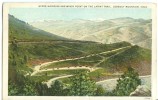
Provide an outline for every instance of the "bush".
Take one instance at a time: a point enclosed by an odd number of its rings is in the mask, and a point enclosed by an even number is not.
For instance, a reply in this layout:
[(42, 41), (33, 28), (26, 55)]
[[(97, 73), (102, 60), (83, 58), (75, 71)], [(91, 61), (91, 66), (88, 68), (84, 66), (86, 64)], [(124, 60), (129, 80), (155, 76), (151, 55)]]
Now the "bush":
[(53, 85), (52, 84), (50, 90), (51, 88), (51, 95), (56, 96), (63, 96), (63, 89), (64, 91), (63, 87), (64, 87), (62, 82), (57, 80), (56, 80)]
[(141, 84), (141, 79), (140, 81), (139, 76), (137, 72), (135, 72), (133, 68), (129, 67), (127, 71), (121, 76), (122, 77), (118, 79), (117, 82), (118, 82), (116, 87), (117, 88), (113, 90), (114, 95), (119, 96), (129, 96), (131, 92), (133, 92), (137, 87), (137, 86)]
[(72, 79), (71, 77), (72, 84), (70, 89), (71, 95), (76, 96), (90, 96), (95, 95), (96, 87), (95, 82), (88, 77), (87, 73), (80, 73), (76, 74)]
[(105, 91), (101, 85), (99, 85), (98, 87), (97, 85), (96, 96), (104, 96), (105, 95)]

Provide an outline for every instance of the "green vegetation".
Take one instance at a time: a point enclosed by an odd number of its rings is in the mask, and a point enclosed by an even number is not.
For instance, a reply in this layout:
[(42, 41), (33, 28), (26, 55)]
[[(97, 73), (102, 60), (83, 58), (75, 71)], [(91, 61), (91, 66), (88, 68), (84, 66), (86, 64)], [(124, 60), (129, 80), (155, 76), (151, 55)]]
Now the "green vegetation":
[(151, 59), (151, 51), (147, 49), (141, 48), (138, 46), (133, 46), (133, 47), (125, 51), (124, 52), (114, 56), (108, 59), (109, 62), (113, 62), (113, 64), (120, 63), (122, 62), (122, 58), (124, 62), (135, 59), (136, 60), (145, 60), (150, 61)]
[(102, 80), (115, 78), (119, 77), (121, 73), (118, 72), (118, 74), (113, 73), (109, 72), (107, 72), (109, 71), (104, 68), (99, 68), (101, 69), (98, 69), (94, 71), (88, 73), (90, 78), (96, 81), (101, 81)]
[[(97, 65), (103, 68), (106, 68), (108, 71), (113, 72), (126, 70), (127, 66), (132, 66), (130, 67), (139, 68), (137, 67), (142, 68), (140, 67), (144, 68), (143, 67), (141, 63), (142, 62), (148, 62), (146, 63), (151, 64), (151, 51), (147, 49), (142, 48), (137, 46), (132, 46), (131, 48), (120, 53), (116, 55), (114, 55), (110, 57), (99, 65)], [(148, 69), (150, 73), (150, 66), (149, 65)]]
[[(75, 43), (74, 41), (73, 45), (74, 44), (78, 47), (82, 48), (82, 50), (80, 50), (74, 47), (73, 49), (73, 47), (71, 48), (72, 43), (63, 42), (65, 43), (63, 43), (56, 43), (52, 44), (47, 43), (46, 45), (46, 43), (34, 44), (28, 44), (22, 43), (24, 44), (18, 44), (18, 47), (23, 49), (27, 51), (28, 55), (30, 55), (32, 58), (37, 59), (57, 59), (55, 60), (59, 59), (74, 58), (80, 57), (93, 54), (97, 54), (98, 53), (107, 51), (119, 48), (122, 48), (117, 46), (118, 45), (124, 45), (121, 47), (128, 46), (130, 45), (123, 42), (119, 43), (118, 42), (115, 48), (111, 43), (111, 45), (107, 44), (108, 45), (104, 44), (90, 43)], [(94, 49), (90, 49), (90, 47), (92, 48)], [(86, 45), (87, 47), (87, 48), (85, 47)], [(92, 59), (95, 57), (91, 58)]]
[(72, 48), (76, 50), (87, 52), (89, 53), (87, 54), (93, 54), (103, 52), (108, 51), (119, 48), (129, 46), (131, 46), (131, 44), (127, 42), (121, 42), (110, 44), (104, 44), (94, 43), (88, 42), (90, 43), (77, 43), (65, 44), (66, 47)]
[(26, 51), (19, 48), (18, 47), (16, 43), (14, 41), (9, 47), (9, 81), (8, 85), (9, 89), (9, 95), (36, 95), (35, 91), (37, 90), (34, 87), (35, 84), (34, 81), (29, 80), (29, 78), (28, 77), (24, 77), (25, 74), (30, 73), (33, 71), (26, 65), (27, 61), (27, 55), (25, 53)]
[(17, 44), (15, 43), (11, 43), (13, 44), (9, 45), (9, 79), (13, 79), (14, 77), (14, 73), (15, 75), (16, 71), (20, 73), (26, 75), (24, 74), (31, 73), (32, 71), (32, 69), (28, 68), (27, 64), (26, 64), (28, 61), (27, 57), (28, 59), (27, 51), (25, 49), (19, 48)]
[(63, 70), (59, 70), (61, 69), (57, 70), (49, 71), (40, 72), (36, 74), (37, 76), (39, 75), (43, 76), (44, 75), (50, 76), (48, 75), (65, 75), (76, 74), (76, 72), (85, 72), (89, 70), (85, 69), (77, 69)]
[(113, 90), (113, 94), (117, 96), (129, 96), (131, 92), (132, 92), (136, 89), (138, 85), (141, 85), (141, 79), (140, 81), (139, 76), (137, 72), (135, 72), (133, 68), (129, 67), (127, 71), (120, 77), (122, 78), (118, 78), (120, 79), (116, 81), (118, 82), (116, 87), (117, 88)]
[(29, 79), (28, 77), (24, 77), (23, 75), (18, 73), (17, 71), (14, 75), (14, 79), (11, 80), (10, 78), (8, 86), (9, 87), (8, 91), (9, 95), (17, 95), (22, 96), (33, 95), (37, 95), (35, 86), (36, 84), (36, 83), (30, 80)]
[[(88, 72), (88, 77), (89, 75), (90, 79), (93, 79), (95, 81), (99, 81), (103, 79), (116, 78), (120, 76), (121, 75), (113, 75), (113, 73), (108, 73), (106, 70), (106, 69), (101, 68), (99, 69), (94, 70), (96, 71)], [(60, 80), (64, 83), (66, 84), (70, 84), (71, 81), (70, 80), (71, 77), (67, 78), (62, 78), (58, 80)], [(75, 71), (78, 72), (80, 71)], [(85, 70), (85, 72), (86, 72), (86, 71)], [(73, 77), (73, 76), (72, 75), (72, 77)]]
[(58, 77), (60, 75), (52, 75), (48, 76), (44, 75), (43, 76), (39, 75), (41, 76), (31, 76), (30, 79), (35, 81), (38, 82), (43, 82), (47, 81), (52, 78)]
[[(136, 68), (143, 68), (143, 64), (142, 66), (141, 62), (145, 62), (150, 65), (150, 64), (151, 62), (151, 51), (147, 49), (142, 48), (137, 46), (134, 46), (126, 48), (116, 51), (110, 52), (97, 55), (95, 55), (88, 57), (82, 56), (86, 58), (78, 59), (74, 59), (66, 61), (57, 62), (50, 65), (42, 68), (42, 69), (53, 68), (67, 67), (72, 66), (87, 66), (94, 67), (92, 66), (104, 68), (108, 73), (122, 72), (126, 70), (127, 68), (127, 66), (135, 67), (136, 69), (140, 71), (140, 70)], [(144, 71), (138, 72), (142, 74), (146, 73), (150, 73), (150, 71), (151, 70), (145, 70), (148, 72), (142, 72)], [(149, 69), (150, 69), (150, 67), (149, 65)]]
[(66, 40), (66, 39), (52, 34), (41, 30), (33, 27), (26, 23), (18, 19), (11, 15), (9, 15), (9, 40), (11, 41), (15, 39), (20, 40), (34, 40), (32, 41), (39, 40), (44, 40), (42, 39), (47, 40)]
[(105, 91), (101, 85), (99, 85), (98, 87), (97, 85), (96, 96), (104, 96), (105, 95)]
[(64, 87), (62, 82), (57, 80), (54, 82), (55, 83), (51, 85), (51, 89), (50, 90), (52, 91), (50, 91), (52, 95), (57, 96), (63, 96), (64, 92)]
[(92, 66), (100, 61), (91, 60), (93, 61), (87, 61), (83, 59), (79, 60), (73, 60), (65, 61), (54, 63), (48, 66), (42, 68), (44, 69), (51, 68), (56, 68), (67, 67), (71, 66), (69, 67), (82, 66)]
[(90, 96), (95, 95), (96, 88), (95, 83), (94, 81), (89, 78), (87, 74), (83, 73), (80, 73), (76, 75), (73, 77), (72, 76), (71, 82), (72, 80), (71, 90), (71, 94), (74, 96)]
[(86, 72), (89, 70), (85, 69), (78, 69), (74, 70), (70, 69), (72, 70), (60, 70), (48, 71), (40, 72), (35, 75), (30, 77), (30, 79), (31, 79), (38, 82), (43, 82), (49, 80), (49, 79), (61, 76), (68, 75), (73, 75), (77, 73), (78, 72)]
[[(16, 44), (18, 43), (14, 42), (13, 43), (9, 45), (9, 95), (56, 95), (49, 91), (52, 91), (50, 90), (45, 86), (39, 83), (45, 81), (46, 81), (54, 77), (57, 77), (62, 74), (63, 75), (75, 74), (76, 73), (74, 72), (79, 70), (74, 70), (50, 71), (39, 73), (38, 72), (37, 76), (28, 76), (26, 77), (22, 76), (28, 73), (31, 73), (32, 71), (28, 66), (27, 64), (33, 54), (25, 47), (22, 47), (25, 45)], [(78, 93), (78, 91), (74, 92), (71, 92), (75, 90), (70, 90), (70, 87), (73, 82), (71, 79), (65, 78), (67, 79), (60, 79), (64, 82), (61, 83), (65, 85), (62, 87), (68, 87), (64, 91), (62, 95), (102, 95), (106, 94), (105, 95), (107, 94), (102, 92), (104, 91), (99, 87), (92, 88), (92, 90), (92, 91), (86, 94), (84, 90), (83, 94)], [(103, 69), (99, 69), (93, 72), (88, 73), (88, 76), (90, 80), (93, 79), (93, 81), (102, 78), (106, 79), (108, 77), (115, 77), (118, 75), (112, 75), (112, 73), (107, 73), (108, 71), (109, 70), (103, 67)], [(114, 56), (117, 56), (131, 49), (136, 48), (137, 48), (138, 51), (134, 53), (138, 53), (137, 56), (143, 55), (142, 53), (150, 54), (150, 52), (145, 51), (147, 50), (142, 49), (139, 47), (134, 46), (134, 47), (125, 50), (121, 50), (121, 53), (119, 53), (116, 55)], [(88, 62), (93, 61), (93, 58), (96, 57), (95, 60), (96, 62), (98, 58), (98, 62), (99, 60), (100, 62), (101, 58), (99, 55), (95, 56), (96, 55), (89, 57), (76, 60), (81, 62), (78, 64), (83, 64), (82, 61)], [(113, 58), (113, 55), (109, 54), (104, 54), (105, 55), (104, 57), (111, 57), (109, 58), (110, 60), (112, 55)], [(145, 59), (149, 60), (148, 56), (142, 56), (144, 61), (144, 59)], [(80, 70), (80, 72), (84, 72), (86, 70)], [(45, 89), (45, 92), (41, 92), (43, 91), (40, 89)], [(127, 57), (131, 58), (133, 57), (129, 56)], [(86, 89), (87, 87), (82, 87)], [(74, 60), (73, 63), (76, 63)], [(34, 57), (38, 57), (36, 56), (34, 55)], [(62, 62), (66, 62), (68, 61), (64, 61)], [(87, 88), (91, 88), (91, 84), (90, 87)], [(72, 79), (74, 78), (73, 76)], [(87, 84), (89, 83), (84, 83)], [(77, 94), (72, 94), (75, 93)], [(42, 78), (41, 76), (42, 74)], [(97, 90), (97, 94), (96, 92)]]
[[(95, 66), (95, 64), (99, 63), (101, 60), (105, 58), (105, 59), (119, 52), (125, 51), (126, 50), (130, 48), (129, 46), (128, 48), (126, 48), (119, 50), (106, 53), (96, 55), (94, 55), (98, 53), (95, 53), (95, 54), (88, 56), (90, 57), (82, 56), (85, 58), (78, 59), (74, 59), (66, 61), (58, 62), (57, 62), (45, 67), (43, 67), (43, 69), (52, 68), (69, 67), (67, 66)], [(100, 67), (99, 65), (98, 67)]]
[(136, 89), (137, 86), (141, 84), (141, 82), (139, 78), (137, 77), (139, 76), (137, 72), (133, 71), (135, 70), (131, 68), (128, 68), (128, 69), (121, 77), (117, 82), (118, 82), (116, 88), (111, 92), (107, 92), (101, 87), (103, 86), (96, 86), (95, 81), (92, 80), (86, 72), (79, 72), (69, 79), (70, 83), (68, 84), (66, 84), (61, 81), (56, 80), (55, 82), (52, 82), (51, 88), (48, 88), (46, 85), (39, 82), (31, 81), (33, 80), (29, 78), (31, 77), (25, 77), (17, 72), (16, 75), (16, 82), (14, 83), (10, 81), (9, 82), (9, 95), (15, 95), (28, 96), (32, 95), (47, 96), (103, 96), (107, 95), (120, 96), (127, 96)]
[[(140, 80), (137, 74), (142, 75), (150, 73), (151, 55), (151, 51), (137, 46), (131, 46), (131, 43), (123, 42), (111, 44), (101, 44), (94, 42), (83, 41), (78, 41), (68, 40), (43, 31), (38, 29), (34, 28), (26, 23), (19, 20), (10, 15), (9, 16), (9, 62), (9, 73), (8, 92), (10, 96), (14, 95), (23, 96), (33, 95), (48, 96), (95, 96), (112, 95), (121, 96), (128, 95), (135, 90), (138, 85), (140, 85)], [(99, 67), (100, 69), (90, 72), (86, 69), (79, 69), (69, 70), (71, 69), (63, 70), (56, 70), (50, 71), (40, 72), (33, 76), (29, 76), (33, 71), (33, 66), (38, 65), (47, 61), (60, 61), (47, 66), (41, 69), (54, 68), (67, 67), (67, 68), (71, 67), (82, 66), (93, 68)], [(100, 86), (96, 86), (95, 80), (96, 81), (117, 77), (120, 75), (114, 74), (126, 71), (121, 77), (118, 81), (117, 86), (113, 93), (109, 93)], [(73, 75), (72, 77), (60, 79), (52, 82), (51, 88), (48, 88), (47, 85), (41, 82), (47, 81), (52, 78), (58, 77), (64, 75)], [(102, 53), (102, 52), (110, 51), (106, 53)], [(128, 68), (130, 66), (135, 69)], [(31, 42), (26, 44), (26, 41)], [(142, 64), (145, 63), (146, 67)], [(72, 60), (66, 60), (70, 58)], [(33, 42), (39, 42), (37, 43), (32, 43)], [(122, 49), (117, 50), (121, 47)], [(143, 70), (137, 69), (142, 68)], [(118, 49), (115, 51), (113, 50)]]
[[(89, 73), (89, 75), (91, 78), (96, 80), (97, 79), (102, 78), (100, 77), (104, 76), (105, 73), (107, 73), (105, 69), (98, 69), (94, 71)], [(105, 74), (105, 76), (106, 76), (106, 75)]]
[(106, 57), (110, 57), (118, 54), (124, 51), (129, 49), (130, 48), (132, 47), (131, 46), (118, 50), (106, 53), (100, 54), (101, 56)]

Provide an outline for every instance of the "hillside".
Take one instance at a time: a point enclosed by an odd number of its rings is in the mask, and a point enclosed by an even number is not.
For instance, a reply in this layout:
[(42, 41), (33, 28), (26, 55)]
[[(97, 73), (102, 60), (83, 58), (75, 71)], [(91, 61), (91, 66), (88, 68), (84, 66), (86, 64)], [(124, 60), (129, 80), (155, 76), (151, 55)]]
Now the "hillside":
[(11, 15), (9, 15), (9, 39), (10, 41), (14, 39), (21, 40), (35, 40), (33, 41), (38, 40), (66, 40), (66, 38), (61, 37), (44, 31), (34, 27), (25, 22), (18, 19)]
[(119, 71), (127, 70), (125, 69), (128, 67), (133, 67), (139, 74), (140, 75), (150, 75), (151, 73), (151, 51), (147, 49), (142, 48), (138, 46), (134, 46), (124, 51), (117, 54), (115, 54), (109, 57), (103, 62), (99, 65), (98, 66), (105, 68), (112, 72)]
[(123, 18), (119, 18), (107, 20), (100, 21), (90, 20), (76, 19), (67, 21), (59, 20), (55, 20), (57, 21), (52, 20), (36, 22), (31, 22), (30, 24), (38, 28), (57, 35), (71, 39), (80, 40), (92, 41), (104, 43), (108, 44), (109, 43), (114, 43), (122, 41), (126, 41), (140, 46), (146, 48), (150, 49), (151, 47), (151, 27), (152, 25), (151, 20), (138, 19), (128, 18), (130, 17), (125, 17)]
[[(72, 83), (71, 79), (78, 73), (84, 73), (89, 77), (85, 79), (93, 80), (94, 84), (100, 82), (104, 82), (108, 79), (118, 78), (130, 67), (134, 68), (138, 73), (137, 75), (142, 76), (151, 75), (151, 50), (143, 48), (147, 45), (150, 47), (150, 33), (146, 34), (143, 29), (141, 30), (137, 27), (133, 25), (132, 34), (130, 35), (126, 34), (123, 30), (119, 33), (119, 29), (121, 24), (128, 23), (134, 23), (132, 18), (117, 19), (113, 19), (108, 21), (96, 21), (94, 22), (90, 20), (73, 20), (72, 22), (56, 21), (53, 23), (59, 23), (55, 26), (64, 27), (57, 30), (63, 31), (68, 27), (73, 28), (74, 32), (70, 29), (68, 33), (63, 32), (62, 34), (68, 34), (63, 38), (57, 34), (52, 34), (36, 28), (22, 21), (21, 21), (10, 15), (9, 16), (9, 54), (8, 58), (9, 62), (8, 73), (9, 82), (8, 83), (8, 87), (9, 95), (20, 95), (18, 96), (27, 95), (51, 95), (50, 90), (52, 91), (53, 84), (55, 84), (56, 80), (61, 81), (65, 85), (64, 88), (70, 89)], [(90, 38), (95, 34), (90, 32), (94, 31), (94, 29), (97, 34), (99, 30), (106, 30), (108, 34), (112, 35), (109, 37), (96, 35), (96, 37)], [(149, 22), (144, 22), (144, 20), (136, 20), (136, 24), (138, 21), (144, 25)], [(79, 37), (83, 38), (82, 33), (89, 37), (83, 40), (81, 39), (78, 40)], [(95, 42), (95, 40), (103, 39), (107, 39), (107, 43), (99, 41)], [(105, 83), (109, 89), (109, 85), (114, 85), (116, 80), (114, 81), (107, 81), (109, 82), (113, 82), (114, 84), (108, 83)], [(83, 25), (82, 28), (85, 29), (84, 31), (80, 29), (81, 27), (77, 25)], [(68, 26), (66, 23), (72, 24), (72, 27)], [(77, 34), (79, 36), (76, 36), (76, 32), (81, 32), (81, 34)], [(67, 39), (68, 36), (74, 36), (71, 38)], [(137, 32), (142, 32), (142, 34), (138, 34)], [(134, 42), (125, 42), (129, 40)], [(111, 30), (112, 34), (108, 31)], [(75, 30), (75, 24), (77, 28)], [(50, 25), (45, 27), (51, 27)], [(145, 36), (141, 35), (145, 33)], [(77, 40), (71, 40), (75, 38)], [(136, 42), (138, 45), (134, 45)], [(144, 47), (137, 46), (139, 45), (143, 46)], [(128, 37), (127, 40), (124, 38)], [(148, 83), (150, 84), (150, 79)], [(145, 29), (148, 31), (148, 28)], [(116, 28), (118, 29), (116, 32)], [(70, 94), (66, 94), (67, 96)]]
[[(107, 52), (115, 49), (127, 47), (132, 45), (126, 42), (123, 42), (111, 44), (102, 44), (91, 42), (73, 42), (73, 43), (64, 41), (66, 42), (61, 42), (54, 43), (56, 42), (50, 43), (13, 43), (9, 45), (9, 77), (14, 77), (15, 71), (14, 73), (15, 68), (19, 72), (25, 75), (32, 72), (35, 66), (37, 66), (47, 62), (56, 61), (58, 62), (59, 61), (59, 64), (56, 66), (54, 67), (69, 67), (76, 65), (83, 66), (88, 65), (92, 67), (94, 66), (92, 65), (98, 62), (103, 58), (101, 57), (91, 56), (93, 55), (104, 52)], [(68, 62), (68, 64), (63, 63), (66, 62), (67, 59), (73, 59), (72, 61)], [(74, 60), (77, 58), (81, 58), (82, 59), (76, 60)], [(58, 73), (58, 75), (62, 74), (63, 73)], [(66, 60), (62, 62), (60, 62), (62, 60)], [(48, 67), (50, 66), (46, 66), (44, 67)], [(48, 78), (43, 78), (46, 79)]]
[[(83, 72), (88, 74), (88, 76), (96, 82), (108, 79), (117, 78), (126, 70), (129, 66), (134, 68), (140, 75), (151, 75), (151, 50), (145, 49), (138, 46), (134, 46), (126, 42), (122, 42), (110, 44), (104, 44), (92, 42), (85, 42), (75, 41), (71, 42), (67, 41), (61, 42), (56, 42), (52, 42), (28, 43), (24, 42), (20, 43), (10, 43), (9, 48), (9, 67), (8, 71), (9, 75), (9, 86), (16, 84), (15, 88), (16, 87), (21, 86), (19, 91), (21, 93), (25, 93), (20, 91), (24, 89), (24, 87), (30, 84), (34, 87), (40, 83), (45, 85), (45, 87), (50, 87), (52, 83), (56, 80), (61, 80), (64, 84), (71, 85), (70, 79), (78, 72)], [(12, 91), (12, 86), (8, 89)], [(32, 83), (27, 83), (30, 81)]]
[(120, 47), (122, 46), (116, 48), (116, 47), (111, 50), (108, 50), (102, 49), (106, 51), (103, 51), (97, 52), (89, 54), (73, 57), (71, 57), (71, 59), (62, 59), (52, 63), (53, 64), (46, 65), (48, 66), (41, 67), (41, 70), (45, 70), (49, 69), (60, 68), (80, 67), (82, 68), (87, 67), (94, 68), (98, 68), (98, 69), (90, 73), (91, 78), (92, 78), (98, 81), (103, 79), (107, 79), (117, 77), (126, 70), (127, 70), (128, 67), (131, 67), (135, 69), (139, 74), (140, 75), (150, 75), (151, 73), (151, 51), (147, 49), (142, 48), (138, 46), (123, 45), (125, 46)]
[[(23, 53), (28, 56), (28, 60), (29, 60), (31, 64), (40, 64), (37, 62), (43, 62), (51, 60), (56, 60), (72, 58), (80, 57), (88, 55), (94, 54), (111, 50), (118, 48), (124, 47), (126, 46), (130, 46), (130, 44), (126, 42), (123, 42), (111, 44), (101, 44), (90, 42), (76, 42), (70, 43), (66, 41), (58, 43), (55, 42), (51, 43), (25, 43), (17, 44), (18, 50), (20, 50), (19, 53)], [(10, 45), (10, 52), (12, 52), (17, 53), (14, 50), (14, 44)]]
[[(100, 68), (92, 73), (93, 74), (99, 73), (98, 72), (104, 76), (100, 78), (116, 77), (126, 70), (128, 67), (132, 67), (141, 75), (150, 75), (151, 73), (151, 50), (145, 49), (141, 47), (137, 46), (133, 46), (126, 42), (123, 42), (111, 44), (103, 44), (93, 43), (87, 42), (89, 43), (83, 42), (70, 43), (68, 42), (63, 42), (61, 43), (43, 43), (31, 44), (29, 43), (17, 44), (18, 54), (18, 56), (16, 60), (21, 63), (21, 59), (28, 57), (27, 58), (27, 66), (32, 69), (34, 66), (42, 64), (46, 62), (57, 61), (53, 63), (43, 67), (40, 68), (43, 69), (57, 68), (70, 67), (84, 67), (84, 66), (92, 68)], [(10, 45), (9, 52), (9, 60), (15, 60), (15, 56), (14, 55), (17, 51), (14, 51), (14, 45)]]

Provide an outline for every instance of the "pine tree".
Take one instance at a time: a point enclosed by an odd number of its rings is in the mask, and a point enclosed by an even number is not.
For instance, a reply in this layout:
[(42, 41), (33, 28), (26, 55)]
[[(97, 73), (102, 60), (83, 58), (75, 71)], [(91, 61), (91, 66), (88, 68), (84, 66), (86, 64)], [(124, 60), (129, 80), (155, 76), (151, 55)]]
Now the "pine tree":
[(87, 74), (88, 73), (80, 73), (76, 74), (73, 78), (71, 78), (72, 85), (70, 89), (71, 95), (76, 96), (90, 96), (95, 95), (96, 87), (95, 82), (90, 79)]
[(101, 85), (99, 85), (98, 87), (97, 85), (96, 96), (104, 96), (105, 95), (105, 91)]
[(55, 80), (54, 84), (50, 86), (52, 87), (50, 88), (51, 90), (51, 95), (56, 96), (63, 96), (63, 83), (61, 81)]
[(136, 71), (135, 72), (133, 68), (129, 67), (127, 71), (122, 75), (121, 74), (121, 78), (120, 78), (116, 81), (118, 82), (116, 87), (117, 88), (113, 90), (114, 95), (119, 96), (129, 96), (131, 92), (133, 92), (137, 87), (137, 86), (141, 84), (141, 79), (140, 81), (139, 76), (137, 72)]

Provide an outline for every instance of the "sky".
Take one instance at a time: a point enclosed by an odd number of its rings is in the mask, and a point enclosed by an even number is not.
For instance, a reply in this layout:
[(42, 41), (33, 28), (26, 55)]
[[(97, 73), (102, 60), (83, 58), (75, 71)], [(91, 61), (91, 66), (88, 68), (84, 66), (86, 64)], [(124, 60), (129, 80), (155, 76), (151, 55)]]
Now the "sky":
[(70, 20), (77, 19), (94, 20), (104, 20), (117, 18), (124, 17), (130, 17), (136, 19), (142, 18), (143, 19), (151, 19), (151, 9), (143, 8), (67, 8), (51, 7), (49, 8), (12, 8), (9, 10), (9, 14), (10, 14), (21, 20), (25, 21), (26, 22), (30, 22), (44, 20)]

